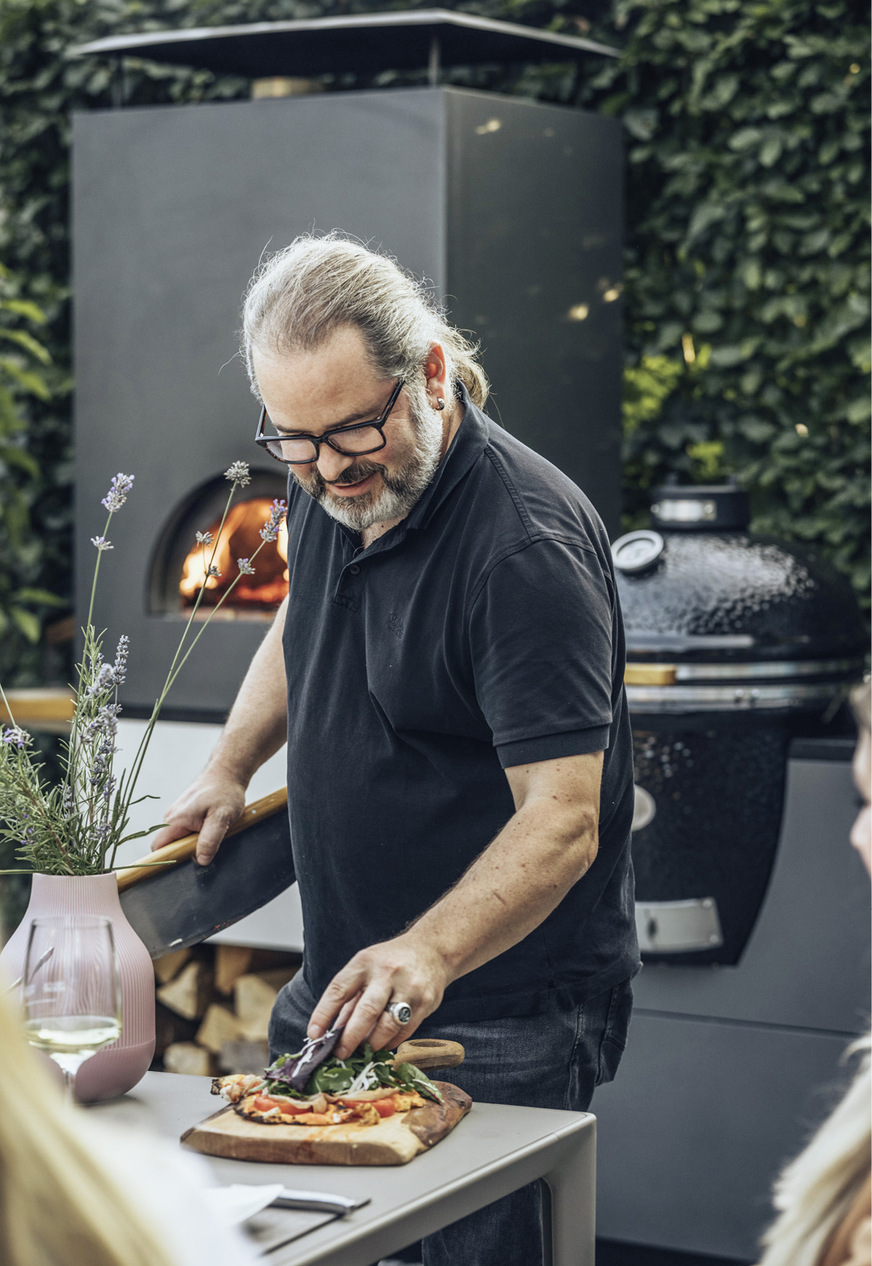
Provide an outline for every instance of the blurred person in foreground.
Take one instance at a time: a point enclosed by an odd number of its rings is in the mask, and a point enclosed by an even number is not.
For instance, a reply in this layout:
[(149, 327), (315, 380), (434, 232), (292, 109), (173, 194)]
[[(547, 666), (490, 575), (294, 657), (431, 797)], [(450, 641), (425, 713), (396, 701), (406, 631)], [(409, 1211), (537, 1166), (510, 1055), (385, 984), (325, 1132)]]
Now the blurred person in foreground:
[[(363, 1041), (391, 1049), (410, 1036), (455, 1038), (467, 1049), (461, 1084), (474, 1100), (583, 1111), (597, 1085), (612, 1078), (624, 1049), (638, 960), (629, 837), (633, 811), (632, 742), (624, 688), (624, 636), (607, 534), (589, 500), (564, 474), (485, 416), (488, 383), (471, 345), (446, 319), (427, 291), (388, 257), (333, 233), (300, 238), (266, 262), (249, 287), (243, 314), (244, 356), (261, 410), (257, 439), (288, 469), (289, 595), (255, 656), (208, 767), (170, 809), (153, 848), (197, 830), (197, 862), (210, 862), (228, 826), (239, 818), (252, 773), (286, 741), (290, 831), (305, 928), (303, 968), (276, 1000), (270, 1027), (271, 1054), (291, 1053), (344, 1018), (335, 1056), (343, 1059)], [(425, 1266), (532, 1266), (541, 1259), (539, 1191), (532, 1185), (425, 1239)]]
[(217, 1221), (201, 1189), (216, 1185), (204, 1163), (156, 1137), (98, 1123), (87, 1110), (65, 1104), (62, 1089), (27, 1044), (5, 984), (0, 983), (0, 1085), (3, 1089), (0, 1110), (0, 1263), (4, 1266), (253, 1266), (257, 1256), (239, 1232)]
[[(775, 1184), (774, 1205), (780, 1214), (763, 1238), (765, 1253), (758, 1266), (869, 1266), (872, 1259), (872, 1165), (872, 1064), (870, 1060), (870, 1034), (851, 1045), (848, 1054), (863, 1052), (862, 1064), (844, 1098), (812, 1138), (805, 1150), (785, 1168)], [(872, 694), (868, 681), (853, 692), (852, 701), (859, 733), (853, 764), (854, 779), (862, 804), (849, 838), (872, 874), (872, 817), (869, 810), (872, 793)]]

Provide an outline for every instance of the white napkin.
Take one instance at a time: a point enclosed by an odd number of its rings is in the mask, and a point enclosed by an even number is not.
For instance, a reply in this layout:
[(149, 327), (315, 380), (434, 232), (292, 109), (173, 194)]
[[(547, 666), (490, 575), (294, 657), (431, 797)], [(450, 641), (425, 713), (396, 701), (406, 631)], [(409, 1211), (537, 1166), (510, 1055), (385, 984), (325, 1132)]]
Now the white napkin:
[(237, 1225), (244, 1222), (268, 1206), (283, 1190), (283, 1184), (269, 1185), (249, 1185), (235, 1184), (223, 1187), (204, 1189), (203, 1194), (214, 1216), (227, 1226)]

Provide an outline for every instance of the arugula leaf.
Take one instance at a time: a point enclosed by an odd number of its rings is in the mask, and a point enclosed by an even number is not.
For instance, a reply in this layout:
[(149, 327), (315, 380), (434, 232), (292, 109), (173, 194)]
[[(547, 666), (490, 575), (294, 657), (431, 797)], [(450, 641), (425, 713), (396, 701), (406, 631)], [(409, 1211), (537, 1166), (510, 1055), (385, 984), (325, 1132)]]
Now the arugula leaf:
[(416, 1091), (424, 1097), (440, 1103), (443, 1102), (443, 1096), (437, 1087), (421, 1069), (411, 1063), (403, 1063), (394, 1071), (405, 1086)]
[(352, 1084), (354, 1077), (353, 1071), (349, 1068), (341, 1066), (338, 1061), (334, 1064), (326, 1063), (315, 1070), (306, 1085), (306, 1094), (312, 1094), (320, 1092), (331, 1094), (338, 1094), (347, 1090)]
[(280, 1056), (265, 1071), (268, 1092), (275, 1091), (298, 1098), (305, 1098), (318, 1093), (339, 1094), (347, 1092), (357, 1080), (356, 1090), (386, 1087), (414, 1090), (423, 1096), (437, 1102), (442, 1102), (442, 1095), (424, 1072), (411, 1063), (404, 1063), (395, 1069), (393, 1063), (394, 1053), (386, 1048), (374, 1052), (367, 1041), (362, 1049), (354, 1052), (345, 1060), (330, 1058), (314, 1070), (302, 1093), (296, 1091), (287, 1083), (298, 1055), (288, 1054)]

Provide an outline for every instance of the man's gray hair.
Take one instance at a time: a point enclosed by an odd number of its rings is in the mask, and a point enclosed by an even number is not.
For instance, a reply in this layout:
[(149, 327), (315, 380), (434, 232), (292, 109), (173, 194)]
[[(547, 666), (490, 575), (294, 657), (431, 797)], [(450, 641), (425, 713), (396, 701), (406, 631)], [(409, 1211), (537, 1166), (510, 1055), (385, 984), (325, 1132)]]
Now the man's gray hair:
[(242, 351), (254, 395), (260, 395), (252, 364), (254, 350), (273, 356), (315, 349), (342, 326), (358, 327), (370, 350), (375, 368), (386, 378), (406, 377), (410, 381), (423, 367), (432, 346), (437, 343), (444, 349), (451, 391), (462, 382), (476, 406), (484, 406), (490, 385), (476, 357), (477, 349), (446, 318), (427, 288), (391, 259), (338, 232), (319, 237), (308, 235), (297, 237), (288, 247), (266, 259), (251, 280), (243, 306)]

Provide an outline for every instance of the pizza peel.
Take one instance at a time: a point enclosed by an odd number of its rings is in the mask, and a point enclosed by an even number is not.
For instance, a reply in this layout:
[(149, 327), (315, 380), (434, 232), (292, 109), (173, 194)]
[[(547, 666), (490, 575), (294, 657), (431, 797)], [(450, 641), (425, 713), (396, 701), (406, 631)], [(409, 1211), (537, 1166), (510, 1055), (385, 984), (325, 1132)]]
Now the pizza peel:
[[(117, 872), (120, 901), (125, 915), (154, 958), (195, 945), (260, 908), (295, 882), (289, 832), (286, 789), (281, 789), (247, 806), (222, 843), (213, 861), (200, 867), (194, 859), (198, 834), (191, 834)], [(155, 866), (154, 861), (164, 861), (171, 864)]]

